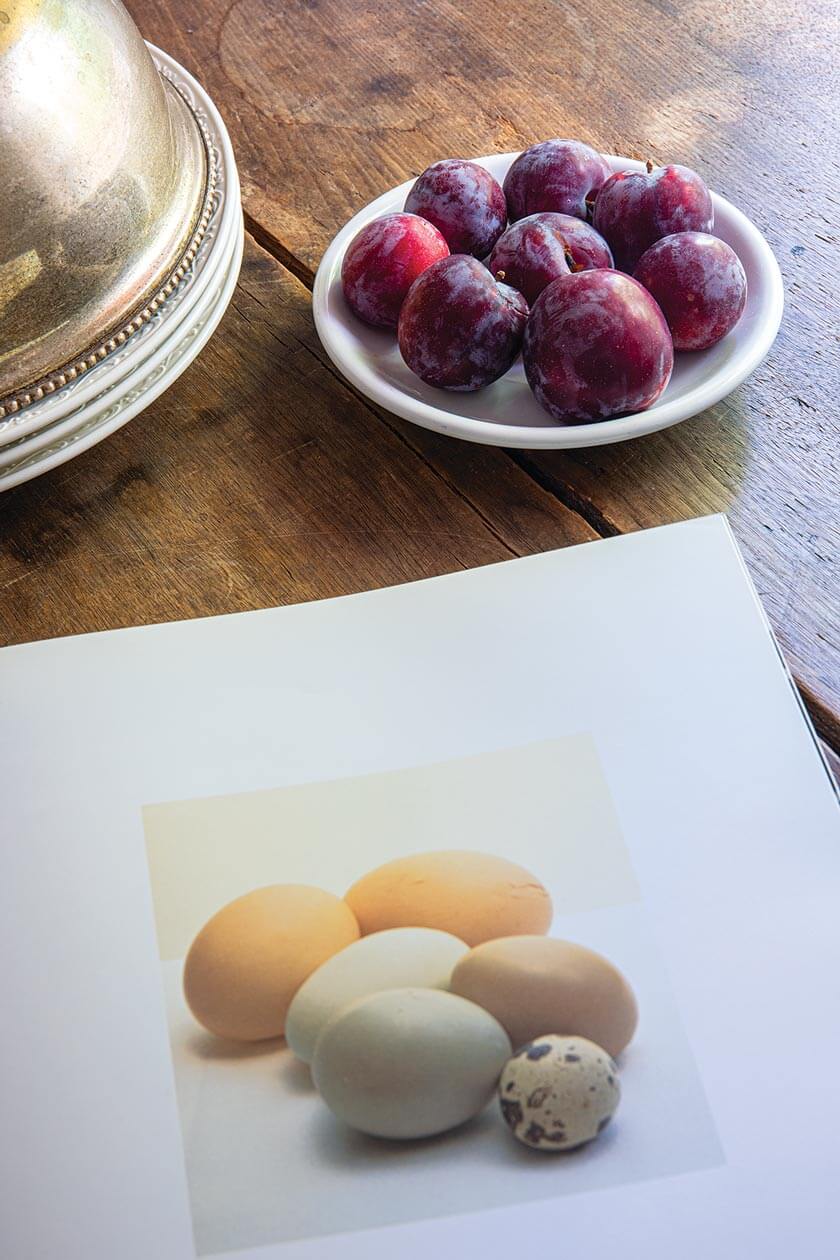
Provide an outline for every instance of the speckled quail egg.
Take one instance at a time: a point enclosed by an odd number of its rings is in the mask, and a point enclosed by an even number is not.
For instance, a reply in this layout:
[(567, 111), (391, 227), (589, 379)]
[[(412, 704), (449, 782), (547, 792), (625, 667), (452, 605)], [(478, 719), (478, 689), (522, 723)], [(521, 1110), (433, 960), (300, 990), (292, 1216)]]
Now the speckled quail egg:
[(604, 1130), (618, 1106), (620, 1093), (616, 1064), (605, 1050), (585, 1038), (547, 1035), (535, 1039), (520, 1049), (505, 1065), (499, 1083), (499, 1097), (503, 1117), (517, 1139), (532, 1148), (550, 1151), (569, 1151), (594, 1139)]

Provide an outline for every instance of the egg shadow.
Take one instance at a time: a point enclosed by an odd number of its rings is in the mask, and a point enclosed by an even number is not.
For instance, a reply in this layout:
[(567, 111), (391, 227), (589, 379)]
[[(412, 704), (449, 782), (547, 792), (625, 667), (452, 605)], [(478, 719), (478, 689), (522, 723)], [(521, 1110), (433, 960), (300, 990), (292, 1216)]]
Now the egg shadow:
[(187, 1042), (188, 1049), (198, 1058), (204, 1061), (237, 1061), (254, 1059), (277, 1053), (286, 1047), (285, 1038), (274, 1038), (251, 1042), (242, 1042), (220, 1038), (208, 1032), (198, 1031), (190, 1036)]
[(291, 1050), (282, 1043), (281, 1048), (278, 1076), (286, 1092), (296, 1095), (311, 1095), (315, 1089), (309, 1065), (297, 1058)]
[(500, 1115), (496, 1114), (494, 1118), (497, 1132), (493, 1135), (497, 1144), (496, 1157), (493, 1162), (497, 1167), (501, 1162), (511, 1169), (527, 1169), (530, 1177), (561, 1177), (564, 1171), (591, 1160), (602, 1160), (608, 1150), (614, 1143), (617, 1136), (615, 1124), (612, 1120), (596, 1138), (585, 1144), (565, 1150), (561, 1147), (532, 1147), (514, 1137), (512, 1133)]
[(374, 1137), (350, 1128), (337, 1118), (324, 1106), (313, 1119), (308, 1135), (309, 1141), (319, 1160), (329, 1167), (342, 1170), (353, 1169), (366, 1170), (425, 1162), (424, 1157), (433, 1152), (435, 1158), (453, 1154), (466, 1145), (476, 1142), (480, 1144), (488, 1137), (493, 1138), (494, 1118), (489, 1110), (448, 1132), (423, 1138), (402, 1140)]
[(597, 1137), (582, 1145), (566, 1150), (559, 1148), (534, 1148), (516, 1139), (509, 1133), (500, 1135), (508, 1138), (506, 1161), (511, 1168), (527, 1168), (534, 1171), (537, 1176), (563, 1176), (563, 1171), (591, 1161), (603, 1160), (620, 1136), (619, 1126), (612, 1120)]
[[(535, 1197), (561, 1192), (563, 1176), (582, 1164), (603, 1160), (620, 1137), (620, 1124), (611, 1123), (596, 1140), (568, 1151), (531, 1148), (515, 1139), (492, 1104), (478, 1116), (453, 1130), (421, 1139), (397, 1140), (372, 1137), (352, 1129), (339, 1120), (325, 1107), (314, 1117), (307, 1133), (307, 1141), (317, 1160), (332, 1170), (370, 1175), (396, 1169), (424, 1176), (432, 1163), (447, 1162), (455, 1166), (465, 1156), (471, 1164), (481, 1163), (489, 1174), (506, 1169), (517, 1178), (524, 1173), (522, 1202), (531, 1200), (536, 1183), (542, 1187)], [(454, 1201), (447, 1210), (460, 1210), (463, 1206)]]

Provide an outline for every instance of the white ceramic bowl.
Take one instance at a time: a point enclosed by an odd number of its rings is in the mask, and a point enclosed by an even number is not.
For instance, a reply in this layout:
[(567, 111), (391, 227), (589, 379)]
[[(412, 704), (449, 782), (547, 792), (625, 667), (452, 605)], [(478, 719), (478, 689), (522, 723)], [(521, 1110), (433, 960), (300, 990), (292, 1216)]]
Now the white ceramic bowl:
[(238, 280), (244, 244), (244, 227), (241, 211), (226, 251), (226, 259), (214, 284), (204, 290), (189, 320), (182, 322), (174, 336), (134, 367), (123, 380), (70, 416), (59, 421), (16, 446), (0, 449), (0, 491), (12, 488), (70, 460), (104, 439), (147, 407), (176, 380), (200, 352), (224, 315)]
[[(200, 285), (191, 290), (191, 301), (187, 317), (172, 322), (165, 340), (139, 343), (130, 356), (101, 388), (79, 404), (74, 397), (74, 406), (55, 419), (13, 442), (0, 445), (0, 476), (7, 470), (25, 463), (29, 466), (32, 456), (81, 429), (88, 430), (94, 418), (121, 406), (126, 396), (136, 391), (139, 381), (152, 379), (164, 363), (180, 359), (182, 350), (172, 353), (183, 341), (186, 345), (198, 329), (204, 327), (206, 312), (211, 309), (221, 289), (226, 285), (231, 261), (237, 249), (237, 238), (243, 236), (243, 220), (241, 208), (237, 200), (230, 217), (213, 239), (212, 256), (202, 274)], [(235, 169), (229, 186), (233, 195), (238, 198), (238, 178)]]
[(192, 266), (174, 293), (147, 323), (129, 338), (125, 345), (60, 390), (0, 421), (0, 448), (12, 447), (34, 434), (41, 434), (57, 423), (78, 415), (90, 403), (121, 384), (142, 361), (175, 337), (178, 327), (192, 317), (205, 291), (218, 283), (220, 263), (228, 261), (228, 251), (222, 239), (235, 236), (241, 215), (239, 182), (231, 143), (223, 121), (211, 99), (198, 82), (171, 57), (153, 45), (147, 44), (159, 72), (173, 83), (184, 97), (203, 128), (206, 141), (215, 151), (216, 187), (210, 219)]
[(136, 366), (117, 386), (91, 401), (81, 410), (13, 448), (0, 452), (0, 491), (10, 489), (61, 465), (95, 445), (124, 425), (147, 407), (179, 377), (200, 352), (216, 328), (228, 306), (238, 279), (243, 254), (244, 230), (241, 210), (225, 255), (226, 260), (216, 282), (204, 291), (189, 320), (182, 322), (175, 336)]
[(98, 443), (136, 416), (176, 380), (202, 349), (223, 316), (234, 291), (242, 260), (244, 233), (238, 174), (230, 142), (223, 122), (206, 92), (174, 59), (152, 47), (153, 56), (164, 73), (178, 84), (203, 124), (217, 154), (218, 170), (217, 195), (211, 222), (189, 275), (174, 296), (182, 300), (164, 304), (157, 316), (122, 349), (69, 386), (12, 418), (16, 423), (0, 429), (0, 491), (14, 487), (64, 463)]
[[(343, 297), (340, 276), (344, 252), (361, 227), (379, 216), (401, 210), (413, 181), (408, 181), (369, 203), (343, 227), (328, 247), (317, 272), (313, 294), (313, 310), (317, 330), (327, 353), (346, 378), (368, 397), (390, 411), (421, 426), (480, 443), (518, 448), (575, 448), (611, 443), (653, 432), (692, 417), (725, 397), (746, 379), (767, 354), (777, 334), (783, 310), (783, 291), (780, 270), (767, 242), (755, 225), (726, 199), (713, 193), (716, 235), (727, 241), (741, 258), (748, 280), (747, 307), (735, 330), (707, 351), (677, 354), (672, 380), (658, 402), (646, 411), (587, 425), (558, 425), (540, 407), (527, 385), (520, 359), (500, 381), (472, 394), (450, 392), (426, 385), (410, 371), (401, 358), (394, 333), (368, 327), (353, 315)], [(518, 153), (475, 158), (501, 182)], [(606, 154), (612, 170), (643, 170), (643, 163)]]

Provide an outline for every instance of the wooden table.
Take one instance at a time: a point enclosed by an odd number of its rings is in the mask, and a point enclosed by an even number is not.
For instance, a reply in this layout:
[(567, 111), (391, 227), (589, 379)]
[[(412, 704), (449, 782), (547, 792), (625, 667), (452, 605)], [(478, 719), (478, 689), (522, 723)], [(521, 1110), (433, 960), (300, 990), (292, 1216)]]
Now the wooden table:
[[(727, 511), (797, 681), (823, 739), (840, 747), (840, 680), (838, 676), (836, 427), (838, 371), (838, 9), (832, 0), (773, 0), (727, 7), (716, 0), (572, 3), (416, 0), (130, 0), (143, 35), (167, 49), (204, 82), (227, 119), (240, 165), (248, 237), (240, 285), (218, 333), (180, 381), (152, 407), (107, 442), (47, 476), (0, 497), (0, 633), (5, 642), (312, 599), (409, 580), (717, 511)], [(525, 453), (467, 445), (413, 428), (364, 401), (330, 367), (312, 327), (309, 290), (318, 260), (335, 230), (370, 198), (441, 157), (513, 150), (554, 134), (584, 138), (602, 150), (685, 162), (749, 214), (767, 235), (782, 266), (787, 296), (786, 318), (769, 360), (731, 397), (695, 420), (632, 443), (565, 453)]]

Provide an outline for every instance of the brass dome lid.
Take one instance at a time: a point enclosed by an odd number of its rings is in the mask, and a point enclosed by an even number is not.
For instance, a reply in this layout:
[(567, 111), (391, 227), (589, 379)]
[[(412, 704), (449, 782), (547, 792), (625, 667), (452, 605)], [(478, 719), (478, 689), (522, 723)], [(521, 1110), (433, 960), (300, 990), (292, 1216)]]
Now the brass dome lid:
[(175, 88), (161, 77), (139, 32), (119, 0), (2, 0), (0, 7), (0, 408), (14, 410), (78, 373), (131, 333), (130, 322), (176, 273), (200, 221), (207, 181), (207, 158), (198, 122)]

